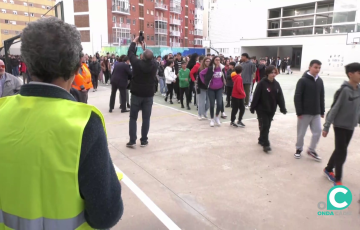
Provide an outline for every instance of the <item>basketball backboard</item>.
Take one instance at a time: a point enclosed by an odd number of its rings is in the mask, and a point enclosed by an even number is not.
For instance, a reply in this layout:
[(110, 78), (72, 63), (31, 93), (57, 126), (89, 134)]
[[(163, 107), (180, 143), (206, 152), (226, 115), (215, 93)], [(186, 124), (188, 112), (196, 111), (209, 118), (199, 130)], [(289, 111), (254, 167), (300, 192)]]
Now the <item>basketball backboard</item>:
[(351, 32), (353, 33), (348, 33), (347, 36), (347, 43), (345, 44), (350, 45), (359, 45), (360, 43), (360, 32)]

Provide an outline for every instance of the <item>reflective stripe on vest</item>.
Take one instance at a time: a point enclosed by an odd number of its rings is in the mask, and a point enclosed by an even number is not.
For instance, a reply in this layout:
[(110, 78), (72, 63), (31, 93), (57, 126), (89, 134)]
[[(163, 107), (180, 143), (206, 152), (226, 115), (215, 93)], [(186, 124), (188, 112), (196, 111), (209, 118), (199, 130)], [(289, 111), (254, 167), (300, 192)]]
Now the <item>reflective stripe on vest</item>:
[(19, 217), (5, 212), (0, 209), (0, 224), (5, 224), (8, 228), (15, 229), (38, 230), (45, 229), (45, 230), (49, 229), (54, 230), (71, 230), (79, 228), (85, 222), (84, 211), (77, 216), (73, 218), (68, 219), (64, 219), (58, 220), (60, 219), (39, 218), (31, 220)]

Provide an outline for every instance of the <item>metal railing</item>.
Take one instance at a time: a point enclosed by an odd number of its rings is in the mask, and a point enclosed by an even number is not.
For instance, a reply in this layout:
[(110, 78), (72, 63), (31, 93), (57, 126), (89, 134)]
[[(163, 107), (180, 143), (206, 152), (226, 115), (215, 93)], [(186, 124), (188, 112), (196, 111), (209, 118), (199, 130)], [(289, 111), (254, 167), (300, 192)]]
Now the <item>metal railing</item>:
[(118, 5), (113, 5), (112, 8), (112, 12), (118, 13), (129, 14), (130, 14), (130, 8), (125, 8)]
[(167, 29), (155, 28), (155, 34), (167, 34)]
[(163, 17), (155, 16), (155, 21), (161, 21), (168, 22), (168, 19)]
[(177, 42), (171, 42), (170, 45), (171, 43), (171, 47), (181, 47), (181, 44)]
[(181, 14), (181, 8), (178, 6), (171, 6), (170, 4), (170, 12), (172, 13)]
[(170, 19), (170, 24), (179, 25), (181, 25), (181, 21), (178, 19)]
[(168, 5), (160, 3), (155, 3), (155, 9), (159, 9), (166, 10), (168, 9)]
[(113, 23), (113, 28), (119, 28), (130, 29), (130, 24), (124, 23)]
[(167, 46), (167, 41), (155, 41), (157, 42), (154, 44), (159, 45)]
[(175, 31), (170, 31), (170, 36), (180, 36), (180, 31), (177, 31), (173, 30)]

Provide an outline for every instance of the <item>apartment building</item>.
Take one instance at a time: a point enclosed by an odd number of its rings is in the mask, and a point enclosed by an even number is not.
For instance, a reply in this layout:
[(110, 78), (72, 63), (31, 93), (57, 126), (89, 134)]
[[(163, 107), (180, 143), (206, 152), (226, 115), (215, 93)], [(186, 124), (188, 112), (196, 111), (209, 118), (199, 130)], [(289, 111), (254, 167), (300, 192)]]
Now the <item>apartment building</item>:
[(0, 11), (1, 9), (0, 18), (0, 27), (1, 31), (0, 36), (1, 43), (10, 38), (20, 34), (21, 32), (29, 22), (37, 20), (43, 16), (44, 14), (48, 12), (47, 16), (55, 16), (54, 11), (49, 11), (55, 4), (55, 0), (0, 0)]
[(138, 35), (140, 30), (145, 32), (145, 40), (148, 46), (190, 47), (202, 47), (202, 20), (200, 21), (199, 17), (202, 17), (203, 6), (196, 0), (111, 0), (107, 0), (109, 9), (108, 16), (109, 43), (113, 45), (128, 45), (134, 37)]

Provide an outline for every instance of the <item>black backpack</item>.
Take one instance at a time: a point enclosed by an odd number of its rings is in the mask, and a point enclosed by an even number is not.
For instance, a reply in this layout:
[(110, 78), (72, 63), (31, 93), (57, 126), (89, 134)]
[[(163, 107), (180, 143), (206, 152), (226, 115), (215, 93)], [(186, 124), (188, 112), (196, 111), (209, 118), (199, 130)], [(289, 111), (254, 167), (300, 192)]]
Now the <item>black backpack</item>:
[[(333, 108), (333, 107), (337, 101), (341, 92), (341, 91), (346, 87), (342, 85), (341, 88), (336, 91), (334, 95), (333, 103), (331, 105), (330, 109)], [(329, 111), (327, 114), (328, 116)]]

